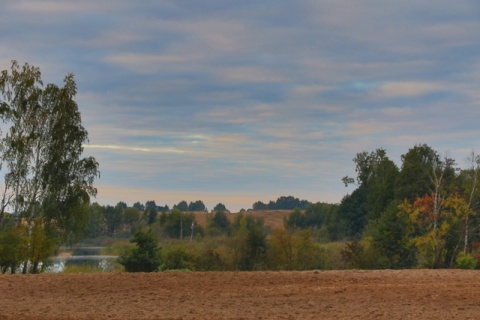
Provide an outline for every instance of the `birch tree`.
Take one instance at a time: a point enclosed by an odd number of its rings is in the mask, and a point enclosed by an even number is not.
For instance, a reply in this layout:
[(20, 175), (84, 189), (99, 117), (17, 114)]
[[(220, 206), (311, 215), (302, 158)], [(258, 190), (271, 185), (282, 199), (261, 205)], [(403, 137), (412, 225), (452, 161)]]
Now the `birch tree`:
[(23, 224), (27, 226), (27, 235), (32, 241), (28, 246), (29, 258), (24, 265), (24, 273), (28, 264), (32, 264), (31, 271), (37, 271), (37, 266), (41, 263), (38, 252), (33, 251), (39, 246), (37, 242), (33, 248), (33, 239), (42, 239), (37, 235), (45, 233), (45, 240), (53, 237), (65, 241), (71, 241), (79, 236), (81, 230), (87, 227), (90, 196), (95, 196), (94, 179), (99, 176), (98, 164), (93, 157), (82, 158), (83, 152), (83, 144), (88, 141), (88, 134), (81, 122), (81, 116), (74, 98), (78, 90), (72, 74), (68, 74), (64, 79), (63, 88), (51, 83), (43, 87), (40, 70), (27, 64), (21, 67), (13, 60), (10, 71), (4, 69), (0, 76), (0, 115), (3, 121), (6, 134), (1, 140), (1, 159), (4, 172), (4, 186), (0, 208), (0, 224), (5, 210), (9, 206), (17, 216), (19, 225)]
[[(470, 155), (467, 159), (469, 163), (469, 168), (464, 170), (460, 173), (460, 177), (462, 182), (462, 186), (464, 189), (464, 196), (472, 213), (474, 215), (478, 206), (479, 198), (479, 192), (480, 172), (480, 155), (476, 155), (473, 150)], [(469, 243), (470, 239), (469, 238), (471, 230), (470, 229), (470, 223), (469, 214), (465, 218), (464, 243), (463, 252), (467, 253)]]

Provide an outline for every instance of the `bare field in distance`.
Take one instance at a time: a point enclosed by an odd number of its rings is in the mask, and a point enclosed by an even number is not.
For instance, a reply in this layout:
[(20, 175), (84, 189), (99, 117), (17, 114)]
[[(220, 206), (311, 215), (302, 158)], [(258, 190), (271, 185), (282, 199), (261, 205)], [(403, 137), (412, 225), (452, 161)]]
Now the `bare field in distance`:
[[(263, 218), (266, 226), (270, 226), (272, 229), (279, 228), (283, 228), (283, 218), (289, 214), (293, 210), (259, 210), (255, 211), (249, 211), (244, 213), (252, 215), (256, 218)], [(200, 212), (193, 212), (195, 216), (197, 223), (203, 227), (206, 225), (207, 215), (212, 213)], [(233, 221), (239, 213), (226, 213), (230, 221)]]

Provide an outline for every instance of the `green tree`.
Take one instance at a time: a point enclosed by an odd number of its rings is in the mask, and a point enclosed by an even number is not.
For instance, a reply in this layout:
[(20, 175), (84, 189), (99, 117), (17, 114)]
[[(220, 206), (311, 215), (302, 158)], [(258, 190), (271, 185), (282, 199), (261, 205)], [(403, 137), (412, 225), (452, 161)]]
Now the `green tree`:
[(317, 203), (308, 205), (305, 210), (305, 223), (307, 227), (312, 229), (318, 240), (325, 242), (336, 241), (343, 238), (342, 227), (338, 218), (338, 204), (332, 204), (319, 202)]
[(225, 205), (221, 203), (218, 203), (213, 209), (213, 211), (228, 211)]
[(253, 210), (292, 210), (296, 208), (302, 209), (303, 210), (311, 203), (306, 200), (301, 200), (292, 196), (281, 196), (275, 201), (271, 201), (267, 204), (260, 201), (253, 203)]
[(299, 228), (297, 229), (302, 229), (306, 227), (306, 219), (305, 215), (299, 208), (295, 208), (294, 210), (289, 213), (289, 215), (284, 218), (284, 227), (288, 229), (294, 229)]
[(133, 205), (133, 208), (137, 208), (136, 209), (143, 212), (145, 210), (145, 206), (139, 202), (135, 202)]
[[(81, 123), (81, 116), (74, 98), (78, 90), (72, 73), (64, 77), (64, 87), (59, 87), (51, 83), (43, 87), (40, 70), (27, 64), (21, 67), (13, 60), (10, 71), (6, 70), (2, 71), (0, 77), (0, 116), (8, 129), (6, 135), (0, 140), (2, 169), (5, 169), (3, 198), (1, 202), (4, 211), (6, 205), (12, 206), (14, 212), (22, 215), (18, 222), (27, 224), (27, 237), (31, 237), (36, 222), (40, 224), (48, 234), (67, 242), (81, 237), (88, 227), (89, 206), (90, 196), (96, 195), (96, 190), (93, 185), (94, 179), (99, 175), (98, 164), (94, 158), (81, 158), (83, 154), (83, 144), (88, 141), (88, 133)], [(24, 262), (25, 273), (28, 260)], [(4, 216), (3, 211), (0, 215), (0, 221)]]
[(409, 268), (415, 266), (417, 262), (414, 248), (411, 237), (409, 222), (406, 216), (400, 211), (403, 207), (397, 202), (393, 202), (382, 214), (378, 221), (375, 221), (372, 229), (366, 239), (378, 254), (376, 268), (386, 268), (390, 269)]
[[(475, 214), (480, 211), (480, 186), (479, 188), (480, 180), (480, 156), (475, 154), (473, 150), (468, 158), (469, 167), (461, 171), (457, 180), (458, 188), (463, 198), (467, 203), (473, 214)], [(467, 215), (465, 221), (464, 239), (463, 252), (466, 254), (471, 244), (472, 240), (470, 236), (472, 232), (472, 223), (474, 222), (478, 225), (478, 218), (472, 221), (470, 215)]]
[(216, 211), (216, 212), (208, 216), (207, 227), (209, 231), (209, 233), (214, 235), (218, 233), (220, 234), (224, 234), (225, 235), (229, 233), (230, 227), (230, 222), (228, 218), (226, 213), (223, 211)]
[(156, 222), (157, 220), (158, 212), (156, 206), (150, 206), (145, 209), (145, 213), (144, 214), (146, 218), (148, 224), (150, 225)]
[[(365, 151), (357, 154), (353, 161), (355, 162), (357, 175), (356, 181), (359, 187), (365, 190), (366, 196), (364, 205), (367, 215), (366, 220), (377, 219), (380, 215), (394, 198), (395, 185), (399, 172), (397, 166), (388, 158), (384, 149), (381, 148), (369, 153)], [(346, 184), (354, 182), (353, 178), (345, 177), (344, 181)]]
[(123, 222), (122, 211), (116, 210), (116, 208), (112, 206), (108, 205), (106, 207), (102, 207), (102, 212), (103, 214), (106, 227), (107, 235), (111, 237), (115, 236), (116, 234), (119, 230)]
[(163, 259), (164, 263), (162, 264), (160, 268), (162, 271), (169, 270), (195, 270), (194, 256), (187, 251), (185, 247), (178, 246), (169, 250), (163, 255)]
[(248, 229), (246, 243), (246, 255), (242, 263), (242, 268), (245, 270), (253, 270), (264, 269), (266, 266), (266, 257), (267, 249), (266, 234), (263, 229), (256, 225), (254, 225)]
[(0, 230), (0, 268), (2, 274), (8, 271), (9, 267), (13, 275), (16, 271), (20, 264), (28, 258), (28, 240), (26, 236), (26, 228), (23, 226), (18, 226), (12, 225), (8, 227), (4, 225)]
[(207, 210), (204, 204), (201, 200), (198, 200), (194, 202), (190, 202), (189, 206), (188, 207), (188, 211), (205, 211)]
[(237, 269), (247, 271), (264, 269), (267, 264), (267, 252), (266, 231), (264, 227), (264, 223), (262, 219), (255, 219), (252, 215), (238, 214), (232, 224), (233, 235), (230, 239), (229, 244), (233, 252), (235, 264)]
[(346, 195), (342, 200), (339, 206), (338, 211), (338, 220), (344, 229), (342, 233), (348, 238), (356, 237), (359, 238), (362, 234), (365, 227), (367, 223), (367, 214), (366, 205), (367, 191), (365, 187), (360, 186), (360, 187), (353, 191), (351, 195)]
[(88, 227), (88, 231), (86, 235), (88, 237), (94, 238), (100, 236), (103, 232), (104, 234), (104, 221), (103, 210), (102, 206), (95, 202), (90, 206), (89, 217)]
[(141, 218), (141, 213), (137, 208), (131, 207), (127, 207), (129, 208), (124, 209), (124, 221), (125, 225), (129, 228), (132, 234), (136, 233), (137, 225), (139, 222)]
[(431, 193), (434, 189), (434, 185), (432, 179), (432, 174), (435, 166), (441, 161), (438, 153), (429, 146), (425, 144), (417, 145), (412, 148), (405, 154), (401, 156), (402, 166), (396, 183), (395, 194), (395, 198), (401, 201), (406, 200), (413, 201), (417, 198)]
[(182, 240), (186, 237), (193, 238), (194, 234), (198, 234), (202, 232), (201, 228), (196, 222), (195, 217), (193, 213), (186, 213), (182, 212), (175, 208), (171, 213), (162, 213), (160, 220), (161, 224), (160, 225), (162, 229), (164, 236), (168, 238), (176, 238)]
[(267, 204), (264, 203), (260, 201), (255, 202), (252, 206), (252, 209), (255, 210), (267, 210), (268, 208)]
[(188, 205), (186, 201), (181, 201), (176, 205), (174, 205), (173, 209), (178, 209), (180, 211), (185, 212), (189, 210)]
[(152, 272), (157, 271), (161, 263), (157, 241), (152, 232), (144, 232), (138, 231), (130, 241), (132, 243), (136, 243), (136, 247), (128, 253), (119, 257), (118, 262), (124, 266), (127, 272)]

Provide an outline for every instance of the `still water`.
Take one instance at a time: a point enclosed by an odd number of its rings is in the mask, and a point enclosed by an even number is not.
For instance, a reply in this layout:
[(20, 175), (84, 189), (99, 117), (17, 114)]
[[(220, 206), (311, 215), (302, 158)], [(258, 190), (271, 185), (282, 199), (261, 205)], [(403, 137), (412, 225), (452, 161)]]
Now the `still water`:
[(101, 251), (104, 247), (73, 247), (71, 255), (52, 257), (53, 265), (47, 271), (57, 273), (64, 271), (65, 267), (70, 266), (76, 266), (85, 267), (103, 272), (113, 271), (115, 269), (117, 256), (101, 255)]

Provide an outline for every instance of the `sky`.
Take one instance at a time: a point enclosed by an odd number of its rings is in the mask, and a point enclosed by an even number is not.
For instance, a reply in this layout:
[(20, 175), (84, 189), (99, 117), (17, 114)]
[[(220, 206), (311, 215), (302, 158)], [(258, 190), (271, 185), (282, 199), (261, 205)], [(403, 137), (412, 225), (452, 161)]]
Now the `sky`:
[(0, 70), (9, 69), (12, 59), (39, 67), (44, 83), (61, 84), (66, 74), (73, 73), (78, 86), (77, 102), (90, 139), (85, 146), (85, 156), (94, 156), (100, 164), (101, 177), (96, 181), (98, 196), (92, 200), (104, 205), (125, 201), (128, 205), (153, 200), (159, 205), (202, 200), (209, 210), (221, 202), (232, 211), (251, 208), (255, 201), (265, 202), (289, 195), (313, 202), (337, 203), (355, 187), (346, 188), (340, 179), (346, 175), (355, 176), (355, 153), (383, 148), (395, 163), (401, 167), (401, 156), (416, 144), (426, 143), (442, 155), (448, 154), (463, 168), (470, 151), (480, 151), (480, 2), (476, 0), (422, 0), (408, 1), (362, 0), (201, 0), (154, 0), (137, 1), (115, 0), (50, 1), (38, 0), (0, 0)]

